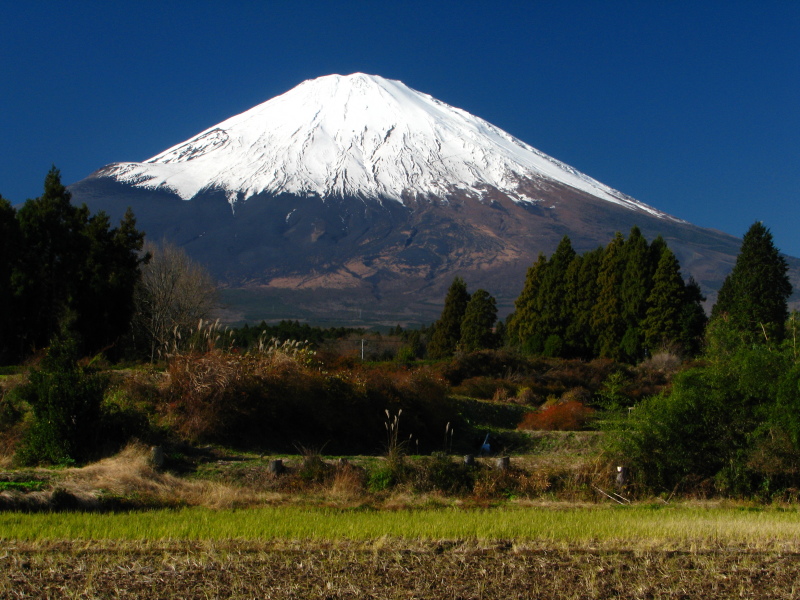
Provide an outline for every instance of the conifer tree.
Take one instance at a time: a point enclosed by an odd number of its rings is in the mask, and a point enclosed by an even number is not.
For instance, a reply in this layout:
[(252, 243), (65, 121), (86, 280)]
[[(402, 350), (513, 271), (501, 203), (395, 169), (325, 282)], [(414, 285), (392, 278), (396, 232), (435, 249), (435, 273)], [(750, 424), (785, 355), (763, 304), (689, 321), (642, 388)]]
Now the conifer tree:
[(140, 275), (140, 266), (144, 259), (138, 255), (143, 246), (144, 234), (138, 231), (132, 211), (128, 209), (118, 228), (111, 228), (108, 217), (102, 211), (88, 219), (83, 228), (85, 255), (79, 270), (76, 295), (72, 303), (77, 314), (76, 327), (81, 334), (86, 348), (92, 351), (111, 346), (130, 329), (134, 311), (134, 290)]
[(536, 261), (528, 270), (522, 292), (515, 302), (515, 310), (509, 319), (507, 335), (512, 345), (521, 347), (531, 353), (541, 352), (546, 338), (542, 329), (541, 287), (545, 278), (547, 267), (547, 257), (541, 252)]
[(681, 348), (686, 355), (699, 355), (708, 318), (703, 307), (703, 303), (706, 299), (703, 295), (699, 285), (691, 276), (684, 288), (684, 299), (680, 317), (681, 329), (679, 340)]
[(740, 251), (733, 269), (724, 282), (719, 292), (717, 302), (712, 311), (712, 319), (725, 319), (729, 325), (743, 334), (750, 342), (761, 341), (779, 342), (783, 339), (785, 323), (788, 317), (787, 301), (792, 292), (792, 287), (787, 274), (788, 268), (787, 263), (774, 245), (771, 232), (760, 222), (755, 222), (744, 236)]
[(652, 287), (652, 277), (654, 269), (649, 258), (649, 245), (637, 226), (633, 226), (625, 244), (624, 259), (625, 265), (619, 293), (622, 304), (622, 318), (625, 324), (625, 331), (621, 341), (622, 357), (630, 361), (635, 361), (643, 357), (644, 343), (644, 336), (640, 325), (646, 316), (647, 304), (647, 299)]
[(53, 335), (59, 331), (59, 323), (69, 310), (68, 301), (75, 296), (78, 268), (84, 254), (80, 230), (88, 214), (88, 209), (80, 210), (70, 203), (71, 195), (61, 183), (59, 170), (52, 168), (45, 178), (43, 195), (36, 199), (27, 201), (18, 211), (17, 216), (21, 233), (21, 256), (15, 276), (15, 291), (19, 299), (20, 312), (17, 316), (25, 343), (28, 348), (41, 348), (46, 346)]
[(619, 291), (624, 273), (624, 237), (618, 232), (612, 240), (604, 250), (597, 282), (598, 288), (598, 294), (591, 323), (597, 335), (597, 352), (600, 356), (616, 359), (621, 358), (621, 341), (625, 331), (622, 302), (619, 295)]
[(678, 342), (682, 331), (681, 319), (684, 306), (684, 283), (680, 273), (680, 267), (677, 259), (670, 249), (665, 246), (662, 251), (661, 259), (653, 276), (653, 286), (647, 300), (647, 309), (646, 316), (642, 324), (645, 342), (651, 353), (658, 348)]
[(0, 196), (0, 364), (18, 360), (19, 347), (15, 343), (16, 338), (15, 325), (15, 300), (12, 288), (12, 273), (19, 256), (19, 229), (16, 217), (16, 213), (9, 201)]
[(478, 288), (472, 295), (466, 307), (464, 318), (461, 324), (461, 336), (458, 348), (465, 352), (470, 352), (482, 349), (496, 348), (496, 340), (493, 328), (497, 318), (496, 300), (486, 291)]
[(434, 332), (428, 347), (428, 355), (434, 359), (445, 358), (452, 355), (456, 349), (461, 335), (461, 326), (470, 297), (466, 284), (462, 278), (457, 276), (452, 283), (448, 291), (440, 319), (435, 323)]
[(584, 358), (592, 358), (595, 354), (596, 338), (592, 325), (592, 317), (594, 306), (597, 300), (597, 281), (603, 253), (602, 247), (579, 256), (576, 256), (568, 267), (564, 302), (569, 315), (569, 321), (565, 335), (565, 345), (569, 355)]
[(570, 320), (567, 306), (564, 301), (567, 284), (567, 272), (570, 264), (576, 255), (569, 238), (564, 236), (556, 250), (548, 261), (538, 292), (538, 299), (540, 327), (545, 341), (543, 349), (550, 355), (559, 355), (564, 353), (556, 350), (563, 347), (566, 330)]
[(132, 213), (128, 212), (118, 228), (111, 229), (108, 217), (101, 212), (91, 217), (87, 206), (76, 207), (71, 204), (71, 195), (61, 181), (59, 172), (54, 166), (46, 176), (43, 195), (24, 204), (16, 214), (19, 231), (19, 255), (14, 264), (12, 280), (17, 328), (17, 346), (27, 352), (47, 345), (68, 315), (74, 322), (75, 333), (84, 345), (81, 351), (95, 353), (111, 345), (130, 328), (133, 305), (133, 288), (139, 277), (139, 267), (143, 259), (138, 253), (142, 246), (143, 234), (137, 231)]

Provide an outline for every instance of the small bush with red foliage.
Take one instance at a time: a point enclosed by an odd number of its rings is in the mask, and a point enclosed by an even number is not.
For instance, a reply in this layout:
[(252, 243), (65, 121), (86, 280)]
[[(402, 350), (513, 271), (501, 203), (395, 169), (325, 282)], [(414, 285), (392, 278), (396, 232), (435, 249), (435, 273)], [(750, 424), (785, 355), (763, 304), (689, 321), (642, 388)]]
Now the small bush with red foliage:
[(569, 431), (577, 431), (583, 429), (594, 411), (580, 402), (573, 400), (552, 405), (540, 411), (527, 413), (517, 429), (530, 430)]

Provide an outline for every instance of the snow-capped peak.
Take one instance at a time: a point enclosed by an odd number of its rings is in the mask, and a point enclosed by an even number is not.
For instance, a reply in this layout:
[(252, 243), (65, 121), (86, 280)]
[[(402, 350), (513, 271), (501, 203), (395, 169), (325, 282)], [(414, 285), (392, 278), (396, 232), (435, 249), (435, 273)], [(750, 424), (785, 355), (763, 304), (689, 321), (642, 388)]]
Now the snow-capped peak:
[(521, 202), (536, 202), (521, 191), (521, 181), (553, 180), (614, 203), (659, 216), (668, 216), (602, 184), (530, 146), (484, 120), (407, 87), (402, 82), (358, 73), (346, 76), (331, 75), (304, 82), (283, 94), (220, 123), (142, 163), (116, 163), (100, 173), (140, 187), (170, 189), (186, 200), (207, 189), (224, 189), (232, 205), (260, 193), (389, 198), (400, 202), (409, 195), (444, 197), (459, 190), (481, 195), (487, 188), (495, 188)]

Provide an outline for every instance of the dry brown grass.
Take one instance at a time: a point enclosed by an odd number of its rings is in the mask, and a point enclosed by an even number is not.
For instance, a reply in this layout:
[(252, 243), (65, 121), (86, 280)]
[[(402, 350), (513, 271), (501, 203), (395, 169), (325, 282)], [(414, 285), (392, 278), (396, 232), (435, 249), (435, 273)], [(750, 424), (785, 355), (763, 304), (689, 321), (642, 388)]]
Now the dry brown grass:
[(669, 374), (673, 374), (678, 371), (681, 365), (681, 361), (680, 357), (677, 353), (665, 350), (654, 354), (649, 358), (639, 364), (638, 369), (643, 371), (658, 372)]
[(353, 501), (363, 498), (366, 492), (366, 478), (364, 470), (350, 465), (338, 466), (330, 487), (330, 495), (335, 499), (346, 501)]
[(13, 461), (13, 457), (5, 455), (0, 455), (0, 469), (8, 469), (12, 467)]
[(81, 468), (68, 469), (61, 484), (61, 488), (78, 499), (89, 503), (100, 496), (111, 496), (141, 504), (203, 506), (213, 508), (226, 508), (250, 506), (264, 503), (270, 500), (265, 495), (243, 488), (202, 480), (189, 480), (156, 470), (150, 463), (150, 449), (140, 443), (132, 443), (115, 456)]

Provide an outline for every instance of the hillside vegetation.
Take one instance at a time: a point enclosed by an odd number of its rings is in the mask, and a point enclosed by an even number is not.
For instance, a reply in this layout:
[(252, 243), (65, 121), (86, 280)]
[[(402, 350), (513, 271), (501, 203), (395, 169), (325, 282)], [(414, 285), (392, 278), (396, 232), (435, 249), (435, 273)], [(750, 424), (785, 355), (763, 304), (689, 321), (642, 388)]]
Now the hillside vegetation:
[[(16, 211), (0, 198), (1, 259), (0, 284), (0, 361), (7, 364), (0, 373), (0, 451), (7, 469), (0, 478), (0, 500), (12, 506), (43, 507), (85, 505), (100, 507), (203, 504), (218, 496), (220, 505), (268, 503), (269, 494), (382, 505), (398, 494), (480, 503), (512, 499), (628, 502), (635, 499), (726, 496), (767, 501), (794, 501), (800, 488), (800, 365), (797, 342), (798, 315), (789, 315), (787, 267), (763, 224), (755, 223), (745, 235), (738, 260), (707, 320), (696, 283), (682, 280), (679, 264), (662, 238), (648, 243), (636, 228), (595, 251), (577, 255), (566, 236), (552, 257), (541, 256), (530, 268), (512, 315), (498, 322), (496, 302), (487, 290), (469, 291), (466, 281), (456, 276), (446, 296), (441, 316), (431, 327), (380, 333), (338, 328), (324, 330), (291, 321), (229, 329), (207, 319), (215, 295), (206, 273), (174, 246), (144, 243), (131, 214), (115, 229), (104, 216), (73, 207), (55, 168), (47, 176), (44, 195)], [(64, 268), (43, 272), (38, 255)], [(108, 460), (123, 474), (112, 484)]]

